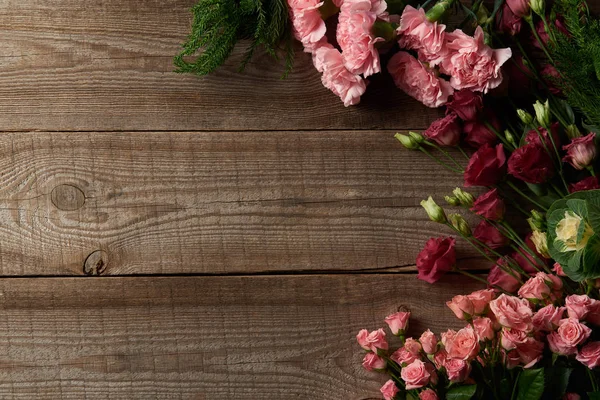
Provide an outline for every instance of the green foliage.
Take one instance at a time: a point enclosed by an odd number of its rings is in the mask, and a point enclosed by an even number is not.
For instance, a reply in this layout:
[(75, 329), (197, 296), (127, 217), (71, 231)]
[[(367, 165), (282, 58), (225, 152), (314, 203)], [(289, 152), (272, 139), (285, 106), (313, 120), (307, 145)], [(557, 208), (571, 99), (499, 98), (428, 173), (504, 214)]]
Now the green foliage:
[(446, 400), (468, 400), (472, 398), (475, 394), (477, 389), (477, 385), (466, 385), (464, 386), (457, 386), (450, 389), (446, 394)]
[(591, 18), (584, 0), (556, 0), (553, 12), (564, 16), (566, 26), (571, 35), (567, 36), (556, 29), (553, 30), (552, 35), (555, 39), (549, 50), (556, 66), (561, 75), (556, 81), (566, 95), (568, 102), (580, 111), (591, 125), (600, 126), (600, 21)]
[[(293, 41), (286, 0), (201, 0), (192, 8), (193, 20), (190, 35), (184, 44), (182, 52), (175, 57), (176, 72), (203, 75), (210, 73), (225, 62), (239, 40), (251, 40), (250, 44), (247, 49), (239, 69), (243, 70), (252, 57), (256, 49), (262, 46), (267, 53), (277, 60), (284, 54), (286, 66), (284, 77), (292, 70), (294, 56)], [(195, 59), (191, 62), (184, 58), (195, 55)]]
[(538, 400), (542, 397), (544, 390), (544, 368), (538, 369), (526, 369), (520, 374), (517, 385), (518, 389), (517, 400)]

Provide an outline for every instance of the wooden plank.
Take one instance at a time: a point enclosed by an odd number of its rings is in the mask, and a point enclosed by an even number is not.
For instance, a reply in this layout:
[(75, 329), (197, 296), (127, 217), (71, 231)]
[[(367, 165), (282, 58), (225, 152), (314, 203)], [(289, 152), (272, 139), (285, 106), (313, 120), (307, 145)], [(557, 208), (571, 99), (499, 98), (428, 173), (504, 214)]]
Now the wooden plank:
[[(450, 233), (442, 226), (429, 222), (419, 203), (429, 193), (441, 201), (462, 179), (431, 163), (424, 155), (406, 150), (392, 137), (393, 132), (330, 132), (162, 133), (11, 133), (0, 136), (0, 249), (0, 273), (4, 275), (80, 275), (87, 257), (90, 270), (103, 258), (101, 269), (104, 274), (159, 273), (242, 273), (329, 270), (373, 270), (414, 264), (415, 256), (429, 237)], [(470, 257), (476, 254), (461, 247), (461, 257)]]
[(395, 88), (390, 78), (374, 78), (361, 106), (347, 108), (323, 86), (308, 54), (298, 53), (295, 71), (287, 80), (280, 80), (283, 69), (267, 57), (259, 57), (252, 61), (245, 74), (236, 73), (243, 50), (239, 49), (225, 67), (212, 76), (200, 78), (190, 75), (175, 74), (172, 59), (189, 33), (193, 0), (158, 0), (141, 2), (137, 0), (57, 0), (50, 3), (40, 0), (25, 0), (4, 4), (0, 18), (0, 40), (4, 52), (0, 60), (0, 130), (219, 130), (330, 129), (421, 128), (427, 126), (437, 113), (418, 104)]
[(384, 317), (401, 306), (409, 308), (415, 317), (411, 324), (416, 335), (427, 326), (438, 332), (459, 322), (443, 304), (451, 295), (473, 291), (477, 286), (451, 276), (438, 286), (430, 286), (409, 275), (336, 275), (282, 277), (78, 278), (0, 279), (0, 397), (15, 399), (254, 399), (300, 398), (320, 400), (377, 398), (382, 377), (362, 370), (360, 363), (363, 353), (353, 337), (360, 328), (374, 329), (382, 326)]

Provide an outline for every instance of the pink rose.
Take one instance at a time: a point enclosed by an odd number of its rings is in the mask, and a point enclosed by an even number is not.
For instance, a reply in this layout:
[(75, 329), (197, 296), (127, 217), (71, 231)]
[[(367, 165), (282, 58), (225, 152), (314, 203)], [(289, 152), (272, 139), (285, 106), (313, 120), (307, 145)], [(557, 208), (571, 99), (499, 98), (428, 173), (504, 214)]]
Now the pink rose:
[(377, 19), (378, 14), (383, 14), (387, 6), (385, 1), (375, 0), (345, 0), (341, 6), (338, 22), (337, 31), (337, 41), (342, 51), (342, 54), (346, 68), (353, 74), (363, 74), (364, 78), (381, 71), (378, 51), (375, 47), (376, 43), (385, 41), (383, 38), (374, 37), (371, 32), (374, 24)]
[(596, 156), (596, 146), (594, 141), (595, 137), (595, 133), (592, 132), (585, 136), (574, 138), (570, 144), (563, 146), (563, 150), (567, 151), (567, 155), (563, 158), (563, 162), (567, 162), (577, 169), (582, 170), (589, 166)]
[(497, 188), (495, 188), (477, 197), (471, 209), (474, 213), (492, 221), (501, 221), (503, 218), (506, 210), (504, 201), (499, 197)]
[(380, 371), (384, 370), (387, 364), (385, 360), (374, 353), (370, 352), (371, 353), (367, 353), (363, 359), (363, 363), (362, 364), (365, 369), (369, 371)]
[(445, 332), (441, 333), (441, 342), (443, 346), (447, 349), (447, 346), (448, 348), (450, 342), (453, 341), (454, 337), (456, 336), (457, 332), (451, 329), (449, 329)]
[(547, 338), (549, 346), (552, 352), (563, 355), (577, 354), (577, 347), (588, 339), (591, 333), (591, 329), (574, 318), (560, 320), (558, 330), (549, 334)]
[(456, 383), (465, 381), (468, 377), (471, 371), (471, 364), (461, 359), (448, 359), (444, 365), (447, 374), (450, 381)]
[[(466, 135), (465, 142), (474, 148), (479, 148), (484, 145), (492, 145), (496, 142), (498, 138), (496, 135), (488, 126), (481, 122), (474, 120), (476, 121), (469, 121), (465, 122), (463, 130)], [(497, 127), (497, 123), (493, 123), (494, 121), (490, 120), (489, 122), (492, 126)]]
[(412, 97), (429, 107), (436, 108), (446, 103), (453, 90), (449, 82), (437, 77), (433, 71), (427, 68), (413, 56), (406, 52), (400, 51), (395, 54), (389, 61), (387, 67), (395, 82), (396, 86)]
[(552, 271), (556, 273), (557, 276), (562, 277), (566, 277), (567, 275), (565, 274), (563, 269), (561, 265), (557, 262), (553, 265), (553, 267)]
[(407, 338), (404, 344), (404, 348), (411, 353), (417, 355), (421, 352), (422, 348), (422, 346), (420, 342), (412, 338)]
[(396, 395), (398, 394), (399, 390), (396, 385), (392, 380), (389, 380), (381, 387), (380, 391), (382, 394), (385, 400), (393, 400)]
[(461, 131), (457, 116), (456, 114), (452, 113), (433, 122), (423, 134), (427, 139), (431, 140), (441, 146), (455, 146), (459, 143)]
[(439, 351), (435, 353), (433, 357), (433, 361), (437, 369), (439, 369), (443, 368), (449, 358), (448, 359), (448, 354), (445, 349), (440, 349)]
[(438, 340), (434, 333), (429, 330), (423, 332), (419, 339), (420, 344), (421, 343), (423, 351), (427, 354), (433, 354), (437, 352), (438, 344)]
[(345, 106), (358, 104), (362, 95), (366, 90), (366, 85), (363, 79), (359, 76), (348, 71), (344, 64), (343, 58), (340, 52), (327, 43), (317, 47), (313, 54), (313, 62), (318, 71), (322, 73), (322, 82), (325, 87), (329, 89), (343, 101)]
[(457, 318), (462, 319), (460, 320), (470, 319), (474, 313), (474, 306), (470, 299), (466, 296), (461, 295), (457, 295), (450, 301), (446, 302), (446, 305), (453, 311)]
[(495, 333), (493, 328), (493, 324), (490, 318), (484, 317), (478, 317), (473, 320), (473, 326), (476, 334), (479, 341), (493, 340), (495, 336)]
[(511, 350), (511, 351), (504, 353), (503, 352), (504, 357), (504, 361), (506, 365), (507, 368), (510, 369), (514, 368), (520, 365), (521, 361), (521, 358), (516, 350)]
[(539, 273), (525, 282), (518, 292), (519, 296), (525, 299), (532, 300), (549, 300), (552, 296), (552, 288), (548, 286), (547, 281), (543, 278), (547, 274)]
[(392, 354), (390, 358), (401, 366), (410, 364), (414, 361), (420, 358), (420, 352), (422, 349), (421, 344), (417, 341), (409, 337), (405, 342), (404, 346), (399, 349)]
[(527, 337), (523, 342), (516, 345), (516, 351), (520, 358), (520, 363), (523, 364), (523, 368), (531, 368), (542, 358), (542, 354), (544, 349), (544, 343), (539, 341), (532, 337)]
[(433, 283), (440, 279), (445, 273), (451, 270), (456, 263), (455, 244), (455, 238), (432, 238), (428, 240), (423, 250), (417, 255), (416, 264), (418, 272), (417, 278), (429, 283)]
[(473, 308), (474, 314), (479, 315), (487, 313), (488, 306), (490, 301), (495, 297), (495, 291), (487, 289), (482, 289), (484, 290), (479, 290), (472, 293), (466, 296), (473, 304)]
[(592, 176), (585, 178), (578, 182), (569, 185), (569, 192), (572, 193), (580, 191), (585, 191), (589, 190), (600, 189), (600, 184), (597, 177)]
[(476, 119), (478, 114), (483, 108), (483, 103), (481, 95), (465, 89), (466, 90), (455, 91), (451, 101), (446, 104), (447, 108), (447, 113), (454, 112), (464, 121), (472, 121)]
[(502, 144), (492, 147), (485, 145), (479, 148), (471, 157), (464, 173), (465, 186), (490, 186), (494, 185), (503, 177), (506, 166), (506, 158)]
[(538, 310), (534, 315), (532, 319), (533, 324), (535, 331), (544, 331), (549, 332), (555, 330), (558, 326), (559, 322), (563, 317), (566, 307), (555, 307), (554, 305), (550, 304)]
[(430, 381), (431, 375), (426, 366), (421, 360), (415, 360), (410, 364), (402, 369), (401, 374), (401, 378), (405, 381), (406, 385), (406, 390), (418, 389), (427, 385)]
[(511, 9), (514, 14), (519, 17), (524, 17), (528, 15), (530, 10), (529, 1), (527, 0), (507, 0), (506, 2), (507, 6)]
[(565, 298), (565, 303), (567, 311), (569, 318), (573, 318), (581, 320), (585, 319), (590, 311), (592, 306), (597, 300), (592, 299), (586, 295), (570, 295)]
[(377, 353), (377, 349), (388, 350), (388, 344), (386, 340), (386, 336), (384, 331), (381, 328), (377, 330), (370, 333), (364, 329), (360, 331), (357, 335), (357, 340), (363, 349)]
[(577, 361), (581, 362), (584, 365), (591, 369), (595, 368), (600, 366), (600, 342), (596, 341), (594, 342), (590, 342), (581, 348), (576, 357)]
[(439, 400), (439, 398), (434, 390), (430, 389), (427, 389), (419, 393), (419, 400)]
[(532, 318), (533, 313), (527, 300), (504, 294), (501, 294), (498, 298), (490, 302), (490, 307), (492, 311), (501, 325), (508, 328), (530, 332), (533, 329)]
[(388, 325), (392, 333), (397, 336), (404, 334), (408, 326), (409, 319), (411, 314), (410, 312), (397, 312), (386, 317), (385, 321)]
[(502, 347), (506, 350), (512, 350), (517, 348), (517, 345), (525, 343), (528, 334), (526, 332), (514, 329), (510, 329), (502, 328), (501, 343)]
[(501, 248), (509, 244), (509, 239), (505, 236), (494, 226), (485, 220), (482, 220), (476, 227), (473, 231), (473, 237), (482, 242), (487, 246), (492, 249), (496, 249)]
[(490, 271), (488, 275), (487, 280), (490, 286), (494, 287), (495, 286), (499, 287), (505, 291), (511, 293), (515, 293), (520, 286), (520, 283), (516, 277), (519, 276), (516, 272), (514, 276), (508, 273), (503, 269), (506, 268), (506, 259), (500, 259), (496, 262), (504, 267), (502, 268), (496, 264)]
[(419, 58), (433, 66), (438, 64), (441, 60), (441, 56), (445, 48), (445, 25), (429, 21), (426, 16), (423, 8), (417, 9), (407, 4), (402, 14), (397, 32), (399, 36), (399, 44), (401, 48), (417, 51)]
[(496, 25), (499, 31), (503, 32), (509, 35), (514, 36), (520, 32), (522, 27), (522, 19), (514, 14), (509, 6), (505, 3), (502, 7), (501, 12), (496, 14)]
[(295, 38), (302, 42), (306, 50), (310, 51), (314, 50), (319, 42), (324, 38), (326, 31), (325, 23), (321, 16), (319, 9), (324, 3), (317, 0), (289, 0), (288, 3)]
[(595, 325), (600, 326), (600, 301), (596, 300), (594, 300), (591, 305), (589, 309), (589, 311), (585, 319), (588, 322)]
[(473, 327), (467, 326), (457, 332), (455, 336), (445, 345), (449, 357), (465, 360), (471, 360), (476, 357), (480, 349), (479, 341)]
[(491, 89), (498, 87), (502, 81), (501, 67), (512, 55), (510, 48), (493, 50), (484, 43), (484, 34), (482, 28), (478, 26), (473, 37), (467, 35), (459, 29), (446, 34), (448, 53), (441, 62), (441, 72), (451, 76), (450, 83), (455, 90), (466, 89), (486, 93)]

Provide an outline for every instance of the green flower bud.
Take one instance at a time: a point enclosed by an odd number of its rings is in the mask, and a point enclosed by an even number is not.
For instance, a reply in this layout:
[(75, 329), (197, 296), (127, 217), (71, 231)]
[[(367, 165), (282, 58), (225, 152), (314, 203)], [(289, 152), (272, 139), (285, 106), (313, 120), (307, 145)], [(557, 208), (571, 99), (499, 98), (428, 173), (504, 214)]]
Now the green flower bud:
[(454, 196), (458, 199), (461, 205), (470, 208), (473, 206), (474, 198), (471, 194), (465, 191), (464, 192), (461, 188), (457, 188), (453, 190), (453, 192)]
[(411, 131), (409, 132), (409, 136), (415, 140), (416, 142), (420, 144), (424, 142), (425, 140), (424, 136), (421, 134)]
[(435, 202), (431, 196), (427, 200), (423, 200), (420, 204), (425, 210), (432, 221), (440, 223), (446, 223), (447, 219), (443, 209), (438, 205)]
[(543, 18), (545, 18), (545, 1), (543, 0), (530, 0), (530, 7), (534, 13)]
[(460, 200), (458, 200), (458, 198), (451, 196), (445, 196), (445, 200), (449, 205), (454, 206), (459, 206), (460, 204)]
[(466, 236), (471, 236), (472, 234), (471, 230), (468, 224), (461, 215), (457, 214), (449, 214), (448, 218), (454, 228), (463, 235)]
[(546, 228), (546, 221), (544, 215), (535, 210), (530, 211), (532, 215), (531, 217), (527, 219), (527, 221), (533, 232), (534, 231), (544, 231)]
[(568, 126), (565, 129), (567, 135), (569, 139), (572, 139), (583, 136), (579, 130), (576, 125), (573, 124)]
[(508, 143), (516, 147), (517, 147), (517, 145), (515, 141), (514, 137), (509, 130), (505, 130), (505, 136)]
[(536, 114), (536, 118), (540, 125), (546, 128), (548, 128), (550, 124), (551, 115), (550, 114), (549, 103), (547, 99), (545, 103), (542, 103), (538, 100), (533, 106)]
[(419, 148), (419, 144), (415, 139), (410, 136), (398, 133), (396, 133), (394, 137), (402, 143), (402, 145), (408, 149), (414, 150)]
[(517, 113), (519, 117), (524, 124), (529, 125), (533, 123), (533, 116), (529, 113), (526, 111), (521, 109), (517, 109)]

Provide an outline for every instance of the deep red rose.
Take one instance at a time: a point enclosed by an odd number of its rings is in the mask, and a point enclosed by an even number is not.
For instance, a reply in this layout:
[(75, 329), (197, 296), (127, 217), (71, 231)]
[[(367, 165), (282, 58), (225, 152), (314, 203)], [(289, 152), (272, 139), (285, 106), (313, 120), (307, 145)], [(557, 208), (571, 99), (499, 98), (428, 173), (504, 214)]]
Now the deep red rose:
[(488, 222), (484, 220), (482, 220), (473, 231), (473, 236), (478, 240), (482, 242), (490, 248), (493, 249), (497, 249), (508, 245), (509, 241), (507, 237), (502, 234), (499, 230)]
[(465, 186), (490, 186), (496, 184), (502, 177), (505, 172), (506, 164), (506, 158), (502, 144), (499, 144), (494, 147), (485, 144), (476, 151), (471, 157), (464, 174)]
[(454, 238), (449, 237), (445, 238), (432, 238), (427, 241), (423, 250), (417, 256), (416, 262), (418, 273), (417, 278), (425, 281), (429, 283), (433, 283), (440, 279), (443, 275), (452, 269), (456, 262), (455, 245), (456, 242)]
[(569, 185), (569, 192), (572, 193), (582, 191), (600, 189), (600, 184), (597, 177), (591, 176), (576, 183)]
[(558, 133), (560, 126), (558, 122), (556, 122), (551, 125), (550, 130), (552, 135), (552, 141), (551, 139), (546, 129), (542, 127), (538, 127), (537, 130), (533, 129), (527, 132), (525, 139), (526, 143), (531, 144), (542, 145), (544, 142), (549, 152), (554, 152), (554, 148), (552, 142), (553, 139), (555, 146), (558, 150), (560, 147), (560, 138)]
[(546, 182), (554, 175), (555, 171), (552, 159), (543, 146), (531, 143), (515, 150), (511, 155), (508, 161), (508, 173), (512, 175), (516, 178), (526, 182), (536, 184)]
[(451, 113), (433, 122), (423, 134), (426, 138), (431, 140), (441, 146), (455, 146), (459, 143), (461, 130), (459, 123), (457, 114)]
[(498, 190), (495, 188), (478, 197), (473, 204), (471, 211), (485, 218), (496, 221), (503, 219), (505, 211), (505, 206), (504, 201), (500, 198), (498, 194)]
[(561, 78), (560, 74), (556, 68), (550, 64), (544, 64), (540, 70), (540, 75), (542, 79), (548, 88), (551, 93), (557, 95), (562, 95), (562, 91), (556, 86), (556, 82)]
[(514, 36), (519, 33), (522, 27), (522, 18), (515, 15), (506, 2), (502, 8), (500, 12), (496, 14), (496, 25), (498, 30), (504, 33), (509, 35)]
[(483, 107), (482, 96), (467, 89), (463, 89), (454, 93), (451, 101), (446, 104), (447, 108), (447, 112), (454, 112), (464, 121), (472, 121), (476, 119), (478, 113)]

